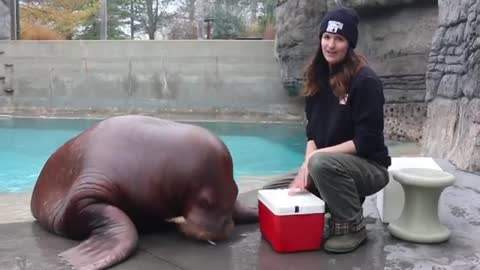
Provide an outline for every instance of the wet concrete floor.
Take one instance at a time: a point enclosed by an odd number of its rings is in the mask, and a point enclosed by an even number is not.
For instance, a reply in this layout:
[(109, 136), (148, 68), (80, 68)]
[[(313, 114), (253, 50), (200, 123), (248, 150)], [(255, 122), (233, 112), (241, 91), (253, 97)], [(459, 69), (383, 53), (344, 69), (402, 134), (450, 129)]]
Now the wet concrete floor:
[[(442, 194), (439, 207), (440, 221), (452, 231), (449, 241), (439, 244), (415, 244), (393, 238), (388, 232), (386, 224), (380, 223), (374, 197), (367, 198), (363, 208), (366, 217), (369, 240), (353, 253), (337, 255), (329, 254), (321, 250), (317, 251), (285, 254), (276, 253), (261, 235), (257, 224), (253, 224), (237, 226), (231, 238), (224, 242), (218, 242), (216, 246), (187, 239), (175, 231), (141, 236), (138, 251), (125, 262), (112, 268), (116, 270), (139, 269), (143, 270), (174, 269), (259, 269), (263, 270), (300, 269), (350, 269), (354, 270), (381, 269), (395, 270), (399, 269), (422, 270), (480, 270), (480, 176), (456, 170), (449, 162), (437, 161), (442, 168), (456, 176), (456, 183), (446, 189)], [(0, 224), (0, 270), (65, 270), (70, 268), (58, 259), (57, 253), (74, 246), (77, 242), (52, 235), (43, 230), (35, 221), (20, 222)], [(251, 205), (256, 205), (256, 191), (250, 191), (240, 195), (240, 199)]]

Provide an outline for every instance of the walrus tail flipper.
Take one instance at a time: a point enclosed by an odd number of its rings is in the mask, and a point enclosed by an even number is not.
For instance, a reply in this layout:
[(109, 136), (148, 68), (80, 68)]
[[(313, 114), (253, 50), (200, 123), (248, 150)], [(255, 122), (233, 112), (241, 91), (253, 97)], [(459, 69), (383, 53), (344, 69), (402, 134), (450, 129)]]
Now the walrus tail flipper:
[(258, 213), (258, 209), (254, 208), (247, 207), (237, 200), (235, 203), (233, 213), (233, 220), (235, 224), (241, 224), (258, 222), (259, 218)]
[(296, 171), (275, 177), (268, 182), (267, 184), (262, 187), (262, 189), (284, 189), (289, 187), (298, 173), (299, 172)]
[(138, 239), (138, 234), (135, 226), (127, 215), (122, 211), (114, 206), (103, 204), (92, 204), (82, 210), (82, 217), (91, 231), (89, 237), (78, 245), (59, 254), (60, 257), (77, 270), (98, 270), (108, 268), (124, 260), (133, 253), (137, 245)]
[[(233, 216), (234, 223), (238, 224), (259, 222), (258, 209), (250, 207), (245, 206), (237, 199), (234, 207)], [(298, 171), (293, 171), (286, 174), (274, 177), (260, 189), (279, 189), (288, 188), (297, 174), (298, 174)]]
[(268, 183), (261, 188), (263, 189), (285, 189), (289, 187), (292, 182), (293, 178), (291, 179), (282, 179), (273, 181)]

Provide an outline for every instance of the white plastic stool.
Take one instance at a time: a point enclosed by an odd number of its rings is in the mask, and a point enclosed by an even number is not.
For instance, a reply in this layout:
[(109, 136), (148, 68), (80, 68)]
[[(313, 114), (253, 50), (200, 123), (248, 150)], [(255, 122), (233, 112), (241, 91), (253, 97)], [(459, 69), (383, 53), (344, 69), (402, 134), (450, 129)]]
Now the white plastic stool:
[(389, 173), (389, 182), (384, 188), (375, 194), (376, 198), (376, 204), (380, 218), (383, 223), (389, 223), (394, 221), (399, 218), (403, 209), (404, 201), (404, 193), (401, 184), (392, 178), (392, 172), (404, 168), (427, 168), (442, 171), (441, 167), (436, 162), (433, 158), (429, 157), (392, 157), (391, 161), (391, 165), (388, 169)]
[(448, 240), (450, 235), (450, 231), (440, 223), (438, 215), (438, 203), (441, 192), (448, 186), (452, 185), (455, 179), (452, 174), (442, 171), (424, 168), (405, 168), (392, 172), (393, 178), (401, 184), (404, 190), (405, 202), (402, 212), (399, 218), (389, 224), (388, 229), (392, 235), (400, 239), (418, 243), (436, 243)]

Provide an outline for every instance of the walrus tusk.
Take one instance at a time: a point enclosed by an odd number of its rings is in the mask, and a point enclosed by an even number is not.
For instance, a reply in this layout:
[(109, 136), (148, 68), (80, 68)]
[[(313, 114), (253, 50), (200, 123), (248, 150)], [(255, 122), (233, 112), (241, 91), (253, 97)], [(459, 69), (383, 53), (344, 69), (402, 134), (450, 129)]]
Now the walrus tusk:
[(166, 219), (167, 222), (171, 222), (177, 224), (182, 224), (186, 223), (186, 219), (182, 216), (176, 216), (178, 217), (174, 217), (172, 218)]
[(212, 245), (216, 246), (216, 243), (210, 240), (208, 240), (206, 241)]

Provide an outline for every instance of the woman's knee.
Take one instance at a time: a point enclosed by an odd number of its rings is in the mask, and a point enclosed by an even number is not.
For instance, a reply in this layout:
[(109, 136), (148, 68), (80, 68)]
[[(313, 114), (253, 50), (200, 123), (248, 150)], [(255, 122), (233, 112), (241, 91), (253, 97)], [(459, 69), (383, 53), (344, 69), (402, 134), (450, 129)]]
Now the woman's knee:
[(326, 172), (330, 172), (340, 165), (338, 163), (338, 158), (336, 153), (325, 153), (319, 152), (311, 156), (308, 162), (307, 166), (310, 173), (315, 175), (322, 174)]

